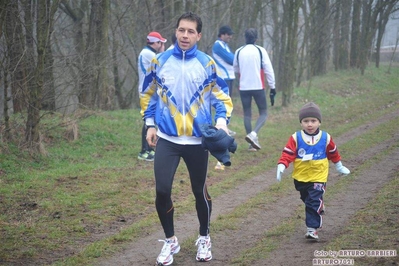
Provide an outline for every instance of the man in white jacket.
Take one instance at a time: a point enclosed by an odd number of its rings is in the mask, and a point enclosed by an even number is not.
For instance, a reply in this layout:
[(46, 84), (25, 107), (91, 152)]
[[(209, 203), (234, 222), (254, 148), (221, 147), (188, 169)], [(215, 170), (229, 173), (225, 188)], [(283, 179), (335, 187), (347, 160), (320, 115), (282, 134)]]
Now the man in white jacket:
[[(244, 115), (244, 125), (247, 134), (245, 138), (249, 145), (249, 151), (258, 151), (261, 147), (258, 140), (258, 132), (265, 123), (267, 118), (267, 106), (264, 79), (266, 74), (267, 83), (270, 89), (270, 97), (272, 105), (274, 104), (274, 97), (276, 93), (274, 71), (268, 54), (264, 48), (255, 44), (257, 37), (257, 31), (253, 28), (249, 28), (245, 32), (246, 45), (243, 46), (237, 49), (235, 53), (233, 66), (235, 71), (239, 76), (239, 89)], [(256, 122), (255, 126), (252, 130), (251, 115), (251, 108), (252, 98), (254, 99), (259, 111), (259, 117)]]

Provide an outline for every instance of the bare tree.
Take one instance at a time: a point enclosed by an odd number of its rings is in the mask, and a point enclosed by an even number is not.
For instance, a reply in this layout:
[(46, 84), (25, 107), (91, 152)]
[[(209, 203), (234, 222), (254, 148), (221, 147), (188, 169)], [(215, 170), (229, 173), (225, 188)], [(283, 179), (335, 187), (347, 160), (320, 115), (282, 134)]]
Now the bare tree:
[(91, 6), (87, 44), (85, 52), (87, 65), (85, 69), (85, 74), (82, 80), (83, 85), (83, 89), (80, 93), (79, 97), (80, 103), (89, 108), (105, 108), (106, 98), (108, 86), (108, 83), (106, 75), (106, 67), (108, 48), (108, 24), (109, 0), (91, 0)]
[(45, 45), (46, 51), (45, 50), (44, 73), (44, 81), (43, 88), (42, 109), (50, 111), (55, 111), (56, 108), (55, 103), (55, 88), (53, 70), (54, 64), (54, 60), (51, 45), (51, 37), (54, 30), (54, 25), (53, 18), (48, 16), (51, 12), (50, 7), (51, 9), (50, 1), (46, 5), (46, 20), (48, 23), (49, 29), (49, 33), (45, 36), (49, 39), (45, 42), (49, 45)]
[(339, 51), (338, 64), (340, 69), (345, 69), (349, 68), (350, 38), (350, 25), (351, 15), (350, 17), (351, 12), (352, 0), (348, 0), (346, 1), (339, 1), (340, 6), (341, 4), (340, 33), (340, 40)]
[(297, 51), (298, 39), (297, 38), (299, 9), (301, 5), (301, 0), (296, 0), (294, 1), (285, 1), (283, 4), (283, 17), (281, 25), (281, 36), (280, 47), (279, 56), (280, 54), (279, 63), (278, 82), (279, 86), (282, 91), (282, 105), (287, 106), (290, 104), (296, 75), (297, 57)]
[(380, 51), (382, 39), (384, 34), (387, 23), (388, 23), (389, 17), (391, 14), (399, 9), (399, 7), (396, 6), (399, 1), (395, 0), (396, 1), (388, 1), (388, 4), (381, 7), (378, 11), (379, 14), (377, 22), (377, 27), (376, 46), (376, 50), (375, 48), (376, 54), (376, 65), (377, 69), (379, 67), (380, 59)]
[[(362, 5), (362, 22), (360, 42), (359, 65), (362, 75), (363, 75), (369, 59), (373, 47), (372, 42), (374, 36), (377, 30), (377, 20), (380, 14), (383, 14), (385, 9), (386, 10), (392, 5), (396, 4), (396, 0), (394, 1), (389, 1), (379, 0), (376, 2), (372, 0), (363, 0)], [(391, 13), (388, 10), (387, 13)], [(384, 17), (384, 15), (381, 16)]]
[(327, 59), (329, 52), (329, 46), (330, 42), (329, 37), (330, 36), (329, 31), (329, 1), (317, 1), (309, 0), (310, 7), (312, 16), (311, 14), (310, 41), (310, 48), (309, 55), (311, 59), (310, 60), (311, 76), (324, 75), (327, 71)]
[[(40, 113), (42, 100), (42, 96), (44, 89), (44, 85), (45, 69), (44, 71), (46, 53), (49, 39), (48, 36), (50, 34), (51, 24), (53, 20), (52, 17), (58, 5), (58, 1), (44, 0), (38, 0), (36, 7), (37, 18), (36, 22), (37, 28), (36, 26), (37, 56), (33, 86), (29, 89), (28, 111), (26, 124), (25, 137), (28, 146), (34, 153), (38, 152), (43, 153), (45, 152), (42, 145), (40, 133)], [(47, 11), (51, 11), (48, 14)]]
[(8, 68), (8, 74), (10, 74), (10, 79), (11, 91), (13, 102), (13, 109), (15, 113), (23, 111), (26, 106), (26, 93), (27, 91), (25, 62), (26, 58), (24, 55), (26, 54), (24, 42), (24, 38), (22, 28), (22, 23), (19, 18), (21, 18), (19, 8), (18, 1), (11, 1), (6, 8), (5, 30), (7, 46)]
[(359, 63), (358, 61), (359, 57), (360, 35), (360, 29), (361, 21), (360, 17), (361, 11), (361, 1), (363, 0), (354, 0), (353, 2), (352, 21), (351, 34), (350, 55), (350, 67), (355, 68), (353, 67), (358, 67)]

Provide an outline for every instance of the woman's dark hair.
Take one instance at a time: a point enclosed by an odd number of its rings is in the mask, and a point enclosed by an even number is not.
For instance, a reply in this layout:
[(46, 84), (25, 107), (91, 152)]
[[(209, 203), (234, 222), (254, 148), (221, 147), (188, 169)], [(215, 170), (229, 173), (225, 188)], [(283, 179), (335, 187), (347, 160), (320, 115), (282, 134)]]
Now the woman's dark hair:
[(197, 25), (196, 29), (198, 33), (201, 33), (202, 29), (202, 21), (200, 17), (194, 13), (190, 11), (190, 12), (185, 13), (182, 15), (180, 17), (177, 22), (176, 28), (178, 28), (181, 20), (187, 20), (192, 21), (197, 23)]

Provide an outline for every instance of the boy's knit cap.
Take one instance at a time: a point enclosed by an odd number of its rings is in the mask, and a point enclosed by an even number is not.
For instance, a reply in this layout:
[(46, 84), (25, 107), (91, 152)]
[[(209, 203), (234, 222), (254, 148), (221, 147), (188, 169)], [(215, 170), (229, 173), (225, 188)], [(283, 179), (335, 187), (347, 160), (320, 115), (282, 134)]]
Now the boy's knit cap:
[(312, 117), (317, 118), (321, 123), (322, 117), (321, 112), (319, 106), (312, 102), (308, 102), (310, 103), (307, 103), (300, 109), (299, 114), (299, 120), (301, 123), (302, 119), (303, 119), (307, 117)]

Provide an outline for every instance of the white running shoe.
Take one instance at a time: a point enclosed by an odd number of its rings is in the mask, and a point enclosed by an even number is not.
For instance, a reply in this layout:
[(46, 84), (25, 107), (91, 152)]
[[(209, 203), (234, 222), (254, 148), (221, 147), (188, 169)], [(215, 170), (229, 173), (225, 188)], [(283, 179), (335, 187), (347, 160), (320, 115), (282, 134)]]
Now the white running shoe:
[(198, 248), (196, 258), (197, 261), (204, 262), (210, 261), (212, 259), (211, 246), (211, 240), (209, 235), (207, 236), (199, 236), (195, 244), (196, 246), (197, 244)]
[(159, 240), (160, 242), (164, 242), (163, 248), (157, 258), (157, 262), (156, 262), (158, 266), (167, 265), (171, 265), (173, 262), (173, 255), (178, 253), (180, 250), (180, 246), (178, 242), (178, 240), (176, 237), (173, 239)]
[(249, 143), (256, 149), (258, 150), (262, 148), (261, 147), (258, 141), (258, 139), (257, 135), (253, 130), (252, 132), (246, 135), (245, 140)]
[(307, 228), (307, 233), (305, 234), (305, 238), (307, 239), (314, 240), (318, 240), (319, 238), (317, 230), (313, 228)]

